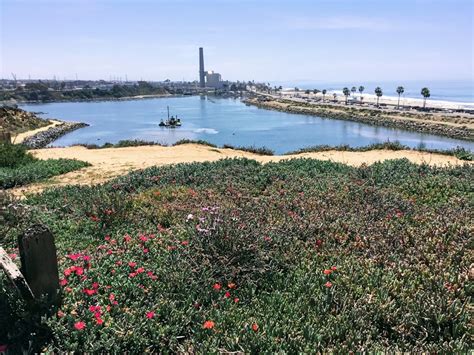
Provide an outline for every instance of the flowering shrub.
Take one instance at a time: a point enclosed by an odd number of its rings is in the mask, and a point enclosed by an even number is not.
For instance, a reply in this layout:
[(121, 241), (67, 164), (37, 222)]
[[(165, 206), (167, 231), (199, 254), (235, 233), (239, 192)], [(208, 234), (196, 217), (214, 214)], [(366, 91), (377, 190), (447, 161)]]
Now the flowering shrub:
[[(354, 169), (341, 164), (308, 160), (294, 160), (262, 166), (250, 160), (226, 160), (219, 162), (156, 167), (133, 173), (99, 187), (68, 187), (51, 190), (27, 200), (31, 216), (48, 224), (55, 234), (58, 249), (63, 303), (51, 318), (25, 324), (23, 307), (14, 304), (7, 283), (0, 294), (0, 310), (7, 316), (10, 332), (0, 331), (0, 343), (13, 348), (22, 342), (26, 343), (44, 328), (49, 332), (40, 350), (56, 351), (151, 352), (167, 351), (203, 353), (221, 351), (265, 352), (366, 351), (460, 351), (469, 349), (469, 271), (474, 259), (469, 251), (471, 228), (473, 166), (440, 169), (414, 165), (405, 160), (392, 161)], [(13, 241), (16, 231), (5, 232)], [(11, 253), (14, 243), (5, 242)]]

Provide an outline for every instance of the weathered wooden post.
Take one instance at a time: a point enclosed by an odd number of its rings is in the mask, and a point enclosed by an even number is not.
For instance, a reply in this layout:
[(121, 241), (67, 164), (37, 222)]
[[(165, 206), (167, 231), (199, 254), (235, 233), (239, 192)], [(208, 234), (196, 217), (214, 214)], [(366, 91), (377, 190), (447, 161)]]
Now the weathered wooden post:
[(11, 143), (11, 133), (8, 131), (4, 130), (0, 130), (0, 143)]
[(43, 296), (48, 305), (59, 305), (60, 300), (59, 289), (60, 291), (56, 249), (53, 236), (49, 229), (43, 225), (39, 224), (31, 227), (26, 230), (23, 235), (19, 236), (18, 244), (21, 258), (21, 271), (25, 278), (36, 300), (40, 300)]

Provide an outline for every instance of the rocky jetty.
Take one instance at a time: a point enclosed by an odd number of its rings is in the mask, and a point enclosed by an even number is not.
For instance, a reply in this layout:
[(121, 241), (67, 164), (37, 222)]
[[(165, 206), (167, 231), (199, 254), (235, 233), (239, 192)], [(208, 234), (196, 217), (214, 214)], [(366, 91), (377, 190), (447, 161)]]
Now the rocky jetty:
[(244, 100), (244, 103), (262, 108), (292, 113), (317, 116), (319, 117), (360, 122), (368, 124), (431, 134), (472, 141), (474, 140), (474, 130), (469, 128), (466, 119), (460, 124), (453, 124), (454, 122), (433, 119), (424, 115), (396, 113), (396, 114), (380, 110), (360, 110), (342, 107), (329, 107), (293, 102), (289, 103), (283, 100), (273, 100), (265, 98), (252, 98)]
[(52, 127), (45, 131), (38, 132), (38, 133), (30, 137), (25, 139), (22, 144), (26, 146), (29, 149), (37, 149), (46, 147), (49, 144), (64, 135), (74, 130), (88, 126), (88, 124), (75, 122), (63, 122), (62, 124)]

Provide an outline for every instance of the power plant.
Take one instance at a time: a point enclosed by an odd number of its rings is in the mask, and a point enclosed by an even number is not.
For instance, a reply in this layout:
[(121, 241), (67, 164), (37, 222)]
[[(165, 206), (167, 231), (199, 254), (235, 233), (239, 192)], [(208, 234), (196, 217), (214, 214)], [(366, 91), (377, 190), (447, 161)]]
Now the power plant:
[(204, 56), (203, 49), (201, 46), (199, 49), (199, 82), (201, 89), (206, 87), (211, 88), (221, 88), (223, 85), (222, 79), (220, 74), (213, 71), (205, 71), (204, 66)]
[(200, 87), (203, 88), (206, 86), (205, 83), (205, 79), (204, 62), (204, 58), (203, 49), (201, 46), (199, 49), (199, 73), (200, 83)]

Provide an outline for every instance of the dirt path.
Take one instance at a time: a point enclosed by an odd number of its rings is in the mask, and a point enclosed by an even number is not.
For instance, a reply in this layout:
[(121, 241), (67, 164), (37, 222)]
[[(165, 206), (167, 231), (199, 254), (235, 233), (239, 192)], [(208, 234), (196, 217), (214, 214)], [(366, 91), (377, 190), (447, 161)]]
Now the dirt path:
[(197, 144), (188, 144), (171, 147), (150, 146), (98, 149), (88, 149), (79, 146), (62, 148), (48, 148), (31, 151), (35, 156), (41, 159), (58, 158), (67, 158), (88, 161), (92, 166), (52, 178), (45, 182), (30, 185), (11, 190), (16, 195), (21, 196), (27, 193), (39, 192), (50, 186), (62, 186), (72, 184), (99, 184), (130, 171), (145, 168), (156, 165), (167, 165), (181, 163), (213, 161), (226, 158), (239, 158), (243, 157), (256, 160), (262, 163), (274, 162), (294, 158), (308, 158), (338, 162), (354, 166), (359, 166), (363, 164), (372, 164), (378, 161), (406, 158), (417, 164), (425, 163), (438, 166), (457, 165), (466, 163), (454, 157), (443, 155), (405, 150), (401, 151), (377, 150), (362, 152), (331, 151), (279, 156), (262, 156), (247, 152), (229, 149), (219, 149)]
[(33, 130), (28, 131), (23, 133), (20, 133), (14, 137), (13, 137), (12, 141), (16, 144), (20, 144), (21, 143), (26, 139), (40, 132), (45, 131), (62, 123), (64, 123), (63, 122), (55, 120), (49, 120), (50, 124), (46, 126)]

